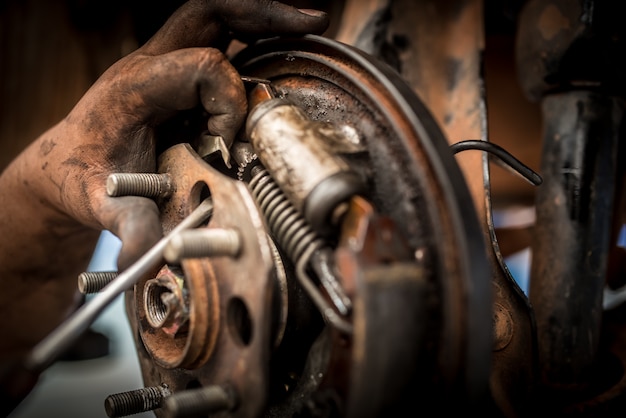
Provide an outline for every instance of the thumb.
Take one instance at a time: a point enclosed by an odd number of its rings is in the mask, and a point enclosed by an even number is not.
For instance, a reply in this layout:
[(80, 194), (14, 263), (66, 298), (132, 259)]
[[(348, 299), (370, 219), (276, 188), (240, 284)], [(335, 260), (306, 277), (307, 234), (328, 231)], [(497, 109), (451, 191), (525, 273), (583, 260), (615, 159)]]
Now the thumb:
[(153, 247), (162, 237), (163, 233), (157, 204), (151, 199), (137, 196), (122, 196), (108, 199), (101, 212), (106, 214), (102, 220), (103, 226), (121, 240), (122, 246), (118, 258), (118, 272), (126, 269)]

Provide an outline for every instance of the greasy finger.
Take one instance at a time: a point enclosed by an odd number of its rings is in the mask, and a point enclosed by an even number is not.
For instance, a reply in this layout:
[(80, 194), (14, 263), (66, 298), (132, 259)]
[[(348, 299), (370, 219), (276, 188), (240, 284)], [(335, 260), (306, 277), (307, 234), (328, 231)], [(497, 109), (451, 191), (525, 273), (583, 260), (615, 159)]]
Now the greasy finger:
[(236, 7), (235, 3), (241, 3), (241, 1), (231, 1), (216, 2), (222, 20), (227, 23), (229, 30), (238, 35), (268, 36), (283, 35), (301, 35), (309, 33), (321, 34), (328, 28), (329, 20), (327, 13), (317, 10), (301, 9), (276, 1), (245, 1), (245, 7)]
[(223, 54), (219, 50), (211, 48), (193, 48), (173, 52), (155, 57), (136, 57), (125, 71), (134, 76), (128, 78), (127, 87), (142, 99), (143, 106), (136, 109), (141, 118), (147, 122), (158, 122), (159, 118), (165, 119), (179, 111), (191, 109), (201, 104), (210, 115), (209, 129), (213, 135), (221, 135), (227, 140), (232, 140), (245, 118), (247, 110), (245, 89), (238, 73)]
[(296, 8), (276, 1), (258, 0), (238, 0), (222, 1), (190, 0), (178, 9), (167, 21), (164, 25), (137, 53), (152, 55), (157, 55), (183, 48), (210, 46), (225, 50), (230, 40), (230, 31), (237, 36), (251, 35), (258, 37), (268, 37), (287, 34), (298, 35), (309, 33), (321, 34), (328, 28), (329, 22), (328, 15), (322, 11)]

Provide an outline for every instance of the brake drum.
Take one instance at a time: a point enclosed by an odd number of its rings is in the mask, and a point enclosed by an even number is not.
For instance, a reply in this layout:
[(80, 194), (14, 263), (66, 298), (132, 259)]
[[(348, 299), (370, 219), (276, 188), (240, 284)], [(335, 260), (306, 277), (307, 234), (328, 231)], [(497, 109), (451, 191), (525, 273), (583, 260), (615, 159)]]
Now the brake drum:
[[(341, 157), (365, 180), (366, 193), (351, 200), (341, 224), (327, 241), (339, 281), (352, 306), (348, 313), (330, 312), (341, 320), (330, 321), (295, 277), (299, 260), (288, 259), (289, 249), (275, 240), (268, 214), (243, 175), (256, 158), (253, 150), (228, 168), (220, 159), (205, 157), (194, 144), (179, 144), (161, 153), (158, 171), (170, 173), (176, 186), (173, 196), (159, 201), (166, 233), (208, 196), (212, 199), (215, 211), (204, 228), (236, 230), (240, 239), (238, 255), (190, 258), (173, 267), (188, 315), (184, 329), (173, 332), (156, 328), (150, 318), (155, 312), (147, 295), (154, 287), (153, 276), (139, 282), (128, 312), (137, 334), (138, 353), (146, 386), (167, 384), (173, 393), (209, 386), (226, 387), (235, 394), (236, 406), (223, 413), (229, 416), (377, 416), (420, 410), (452, 400), (458, 404), (482, 402), (487, 398), (492, 345), (491, 280), (482, 230), (467, 185), (443, 134), (420, 99), (392, 69), (352, 47), (322, 37), (308, 36), (299, 39), (266, 39), (243, 50), (232, 61), (251, 90), (256, 82), (269, 83), (275, 94), (301, 109), (311, 120), (344, 133), (345, 143), (321, 144)], [(308, 161), (289, 161), (290, 170), (306, 170)], [(244, 131), (231, 151), (239, 146), (250, 147)], [(333, 308), (329, 296), (322, 291), (324, 306)]]

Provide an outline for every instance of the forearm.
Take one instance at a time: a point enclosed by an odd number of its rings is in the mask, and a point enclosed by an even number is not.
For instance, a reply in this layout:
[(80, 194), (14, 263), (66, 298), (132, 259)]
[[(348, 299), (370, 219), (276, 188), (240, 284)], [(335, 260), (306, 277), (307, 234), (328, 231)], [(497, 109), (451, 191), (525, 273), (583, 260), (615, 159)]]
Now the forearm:
[[(0, 294), (0, 313), (3, 319), (5, 338), (0, 339), (0, 353), (25, 350), (29, 348), (51, 331), (67, 314), (73, 310), (80, 299), (77, 293), (77, 275), (86, 268), (99, 234), (99, 230), (83, 226), (66, 213), (59, 209), (60, 190), (51, 185), (55, 177), (62, 173), (42, 157), (42, 147), (54, 132), (53, 128), (36, 141), (13, 161), (0, 176), (0, 190), (4, 198), (0, 227), (0, 236), (4, 237), (0, 242), (0, 283), (2, 287)], [(52, 176), (50, 170), (56, 171)]]

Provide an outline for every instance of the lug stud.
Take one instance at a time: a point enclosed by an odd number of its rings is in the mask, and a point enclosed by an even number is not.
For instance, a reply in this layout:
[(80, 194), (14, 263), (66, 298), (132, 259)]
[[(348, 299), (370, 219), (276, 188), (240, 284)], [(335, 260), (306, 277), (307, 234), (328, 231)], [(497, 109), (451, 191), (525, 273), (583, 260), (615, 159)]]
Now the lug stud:
[(91, 272), (85, 272), (81, 273), (78, 277), (78, 287), (79, 291), (83, 294), (87, 294), (96, 293), (102, 290), (106, 285), (117, 277), (118, 273), (115, 271), (95, 271)]
[(233, 393), (219, 386), (209, 386), (200, 388), (187, 390), (175, 393), (165, 399), (162, 408), (167, 418), (179, 418), (205, 416), (217, 412), (230, 410), (234, 408), (236, 404), (235, 397)]
[(181, 260), (187, 258), (197, 258), (217, 256), (224, 256), (237, 257), (241, 249), (241, 240), (238, 232), (233, 229), (211, 228), (199, 228), (184, 231), (172, 237), (164, 250), (164, 257), (170, 263), (180, 263)]
[(115, 173), (109, 175), (106, 186), (107, 194), (112, 197), (125, 196), (133, 195), (134, 196), (140, 196), (152, 198), (161, 197), (168, 197), (172, 192), (174, 188), (170, 174), (165, 173), (161, 174), (153, 173)]
[(107, 415), (111, 418), (123, 417), (153, 410), (162, 406), (164, 399), (171, 395), (169, 388), (165, 383), (161, 385), (153, 387), (148, 387), (126, 392), (109, 395), (105, 400), (104, 404)]

